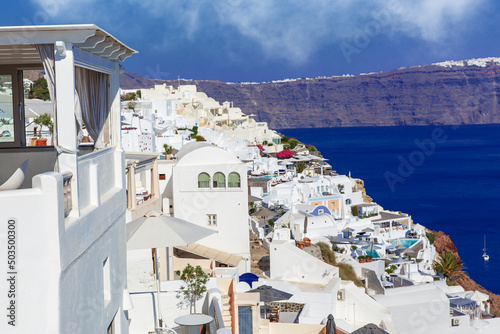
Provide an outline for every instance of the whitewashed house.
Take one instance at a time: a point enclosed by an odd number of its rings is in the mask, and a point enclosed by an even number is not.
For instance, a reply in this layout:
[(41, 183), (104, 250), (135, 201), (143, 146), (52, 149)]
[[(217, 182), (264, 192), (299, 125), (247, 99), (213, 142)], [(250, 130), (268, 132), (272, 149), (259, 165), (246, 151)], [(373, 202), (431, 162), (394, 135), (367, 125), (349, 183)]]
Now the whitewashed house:
[(173, 167), (172, 180), (173, 212), (174, 216), (202, 226), (213, 229), (219, 232), (200, 241), (201, 245), (228, 253), (243, 257), (238, 267), (241, 272), (250, 271), (250, 263), (248, 215), (248, 194), (246, 172), (246, 165), (229, 152), (210, 144), (204, 142), (188, 143), (177, 154), (178, 161)]
[[(0, 77), (11, 79), (13, 93), (5, 103), (17, 112), (20, 105), (20, 117), (14, 117), (14, 135), (0, 141), (0, 184), (4, 183), (25, 159), (29, 160), (26, 168), (20, 170), (6, 183), (10, 186), (0, 192), (0, 248), (4, 251), (0, 263), (0, 303), (4, 311), (0, 327), (0, 333), (128, 333), (126, 295), (125, 209), (124, 157), (120, 142), (120, 108), (119, 85), (120, 62), (135, 52), (105, 31), (94, 25), (64, 25), (60, 26), (36, 26), (0, 27)], [(23, 69), (43, 69), (46, 75), (55, 113), (54, 146), (27, 148), (24, 122), (23, 79)], [(86, 125), (96, 146), (79, 146), (78, 135), (82, 125)], [(7, 264), (7, 245), (11, 246), (10, 251)]]

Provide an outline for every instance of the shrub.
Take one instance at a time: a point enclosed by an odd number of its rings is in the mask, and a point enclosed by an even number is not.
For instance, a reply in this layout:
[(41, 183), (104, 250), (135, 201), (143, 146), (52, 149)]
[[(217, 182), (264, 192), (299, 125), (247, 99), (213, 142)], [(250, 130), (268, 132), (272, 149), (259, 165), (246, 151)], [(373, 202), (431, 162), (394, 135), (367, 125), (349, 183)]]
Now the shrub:
[(196, 135), (195, 138), (197, 142), (204, 141), (206, 141), (205, 138), (199, 135)]
[(324, 242), (318, 242), (316, 245), (320, 248), (321, 254), (324, 262), (325, 262), (331, 265), (335, 265), (336, 264), (336, 260), (335, 253), (333, 252), (328, 244)]
[(358, 207), (356, 206), (352, 206), (351, 208), (351, 212), (354, 217), (357, 217), (358, 215)]
[(299, 141), (297, 139), (293, 138), (288, 140), (288, 144), (290, 145), (290, 149), (294, 149), (299, 143)]
[(426, 235), (431, 245), (434, 243), (436, 235), (434, 233), (426, 232)]
[(339, 271), (339, 275), (342, 280), (347, 280), (352, 281), (355, 285), (359, 287), (363, 287), (364, 285), (359, 279), (356, 274), (352, 266), (346, 263), (339, 263), (338, 265)]
[(280, 152), (279, 152), (276, 154), (279, 159), (284, 159), (293, 157), (293, 152), (290, 150), (284, 150)]
[(262, 143), (262, 145), (267, 145), (268, 143), (267, 139), (266, 141), (265, 139)]

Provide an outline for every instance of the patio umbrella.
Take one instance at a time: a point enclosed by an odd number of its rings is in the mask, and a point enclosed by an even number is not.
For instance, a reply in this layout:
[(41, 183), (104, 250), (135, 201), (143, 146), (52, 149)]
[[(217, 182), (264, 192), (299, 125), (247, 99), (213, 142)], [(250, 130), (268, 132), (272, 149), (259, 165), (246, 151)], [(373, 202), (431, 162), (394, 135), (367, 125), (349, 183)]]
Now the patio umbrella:
[(331, 314), (329, 314), (327, 318), (326, 330), (326, 334), (336, 334), (336, 326), (333, 315)]
[(352, 334), (389, 334), (388, 332), (382, 329), (376, 325), (372, 323), (370, 323), (362, 327), (351, 333)]
[(201, 239), (217, 232), (213, 230), (193, 224), (181, 219), (164, 215), (153, 209), (143, 217), (137, 219), (127, 224), (126, 228), (127, 236), (127, 249), (132, 250), (167, 247), (183, 246), (191, 244)]
[(264, 207), (265, 208), (263, 208), (252, 214), (252, 216), (261, 217), (267, 217), (275, 215), (275, 212), (273, 212), (268, 209)]
[(157, 307), (159, 328), (162, 328), (162, 319), (160, 311), (159, 288), (159, 273), (158, 269), (157, 248), (166, 247), (184, 246), (195, 242), (216, 232), (216, 231), (206, 228), (197, 225), (178, 218), (166, 216), (154, 210), (148, 212), (145, 216), (137, 219), (127, 224), (126, 228), (127, 240), (127, 250), (149, 249), (155, 248), (154, 260), (156, 277), (157, 297)]
[[(246, 292), (259, 292), (260, 294), (260, 301), (265, 303), (269, 302), (282, 300), (286, 300), (290, 299), (293, 295), (285, 292), (281, 290), (276, 289), (271, 286), (265, 285), (263, 285), (253, 289)], [(267, 309), (265, 305), (264, 309), (266, 315), (267, 314)]]
[(290, 299), (293, 295), (285, 292), (281, 290), (276, 289), (271, 286), (267, 285), (263, 285), (248, 291), (249, 292), (259, 292), (260, 294), (260, 300), (264, 302), (269, 302), (282, 300), (286, 300)]

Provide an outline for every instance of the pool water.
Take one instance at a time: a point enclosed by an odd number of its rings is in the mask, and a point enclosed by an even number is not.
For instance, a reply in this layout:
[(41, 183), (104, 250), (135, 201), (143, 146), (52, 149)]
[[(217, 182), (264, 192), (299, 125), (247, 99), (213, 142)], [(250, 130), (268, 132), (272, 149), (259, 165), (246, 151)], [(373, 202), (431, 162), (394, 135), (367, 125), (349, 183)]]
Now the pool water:
[[(403, 247), (408, 248), (410, 247), (418, 241), (418, 239), (400, 239), (400, 241)], [(392, 246), (393, 245), (395, 246), (397, 241), (392, 242)]]

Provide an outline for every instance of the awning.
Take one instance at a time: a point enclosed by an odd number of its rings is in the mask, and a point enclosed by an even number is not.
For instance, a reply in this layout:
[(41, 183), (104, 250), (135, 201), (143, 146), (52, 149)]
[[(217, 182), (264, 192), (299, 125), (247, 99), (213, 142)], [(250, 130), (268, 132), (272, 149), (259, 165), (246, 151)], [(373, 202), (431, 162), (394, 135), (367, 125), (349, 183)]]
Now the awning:
[(181, 250), (194, 254), (207, 258), (235, 267), (239, 264), (242, 258), (241, 256), (236, 255), (224, 252), (205, 246), (194, 243), (187, 246), (182, 246), (174, 247)]

